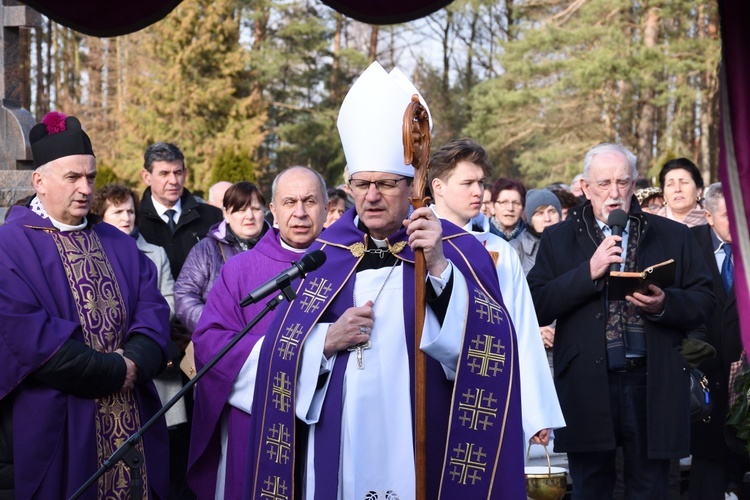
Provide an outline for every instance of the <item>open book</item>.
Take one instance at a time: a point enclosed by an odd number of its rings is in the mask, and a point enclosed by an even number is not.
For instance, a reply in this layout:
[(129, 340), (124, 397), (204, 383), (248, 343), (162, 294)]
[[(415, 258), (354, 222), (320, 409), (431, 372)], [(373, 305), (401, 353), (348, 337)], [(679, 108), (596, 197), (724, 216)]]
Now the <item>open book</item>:
[(625, 300), (625, 296), (638, 292), (645, 294), (650, 294), (648, 285), (653, 284), (663, 289), (674, 284), (676, 264), (673, 258), (664, 262), (649, 267), (643, 271), (639, 272), (624, 272), (616, 271), (610, 272), (609, 281), (608, 300)]

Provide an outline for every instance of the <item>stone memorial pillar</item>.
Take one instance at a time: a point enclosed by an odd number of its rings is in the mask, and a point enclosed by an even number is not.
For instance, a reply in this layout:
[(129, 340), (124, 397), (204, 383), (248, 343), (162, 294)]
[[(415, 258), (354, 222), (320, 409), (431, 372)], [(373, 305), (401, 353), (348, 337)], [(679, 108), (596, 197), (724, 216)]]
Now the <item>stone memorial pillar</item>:
[(29, 7), (25, 6), (14, 0), (0, 0), (0, 65), (0, 222), (4, 220), (6, 209), (16, 200), (32, 193), (31, 176), (33, 169), (32, 155), (28, 135), (35, 122), (31, 114), (21, 107), (21, 88), (22, 82), (21, 73), (20, 27), (36, 28), (41, 25), (41, 15)]

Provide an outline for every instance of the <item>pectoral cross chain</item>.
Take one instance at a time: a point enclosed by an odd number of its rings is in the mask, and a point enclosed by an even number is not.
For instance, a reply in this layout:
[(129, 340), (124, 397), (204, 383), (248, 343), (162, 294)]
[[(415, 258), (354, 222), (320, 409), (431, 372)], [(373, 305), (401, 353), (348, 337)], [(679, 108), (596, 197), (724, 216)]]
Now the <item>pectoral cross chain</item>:
[(350, 352), (356, 351), (357, 365), (358, 370), (364, 369), (364, 361), (363, 356), (364, 350), (372, 348), (371, 342), (368, 340), (367, 342), (361, 343), (346, 349)]

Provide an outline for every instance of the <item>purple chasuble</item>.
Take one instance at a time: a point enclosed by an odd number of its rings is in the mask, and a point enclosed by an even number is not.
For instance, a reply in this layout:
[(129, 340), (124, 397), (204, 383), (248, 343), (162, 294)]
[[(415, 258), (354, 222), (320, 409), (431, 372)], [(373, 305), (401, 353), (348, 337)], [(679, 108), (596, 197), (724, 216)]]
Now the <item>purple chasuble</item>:
[[(30, 376), (58, 350), (67, 339), (74, 339), (106, 352), (119, 348), (135, 333), (147, 336), (160, 346), (166, 360), (169, 308), (157, 289), (155, 265), (137, 249), (133, 239), (109, 224), (89, 224), (84, 230), (60, 233), (53, 225), (24, 207), (14, 207), (0, 230), (0, 340), (4, 347), (0, 351), (0, 398), (12, 398), (15, 494), (17, 498), (68, 498), (97, 471), (101, 460), (108, 457), (113, 443), (128, 436), (138, 424), (147, 421), (162, 406), (152, 382), (138, 383), (133, 392), (96, 399), (74, 397), (42, 385)], [(142, 440), (149, 497), (165, 497), (168, 487), (168, 440), (163, 420), (145, 434)], [(82, 498), (98, 498), (97, 486), (91, 486)], [(132, 422), (117, 422), (117, 418), (136, 419)], [(135, 415), (123, 405), (137, 408)], [(59, 253), (65, 251), (65, 265)], [(105, 409), (113, 414), (100, 414)]]
[[(523, 450), (517, 353), (514, 329), (502, 302), (494, 266), (488, 253), (474, 236), (443, 220), (443, 251), (467, 281), (470, 302), (455, 383), (448, 381), (440, 364), (428, 356), (428, 389), (427, 456), (428, 498), (483, 498), (526, 499), (523, 465)], [(367, 236), (354, 225), (354, 210), (350, 210), (323, 233), (311, 250), (320, 248), (327, 253), (327, 263), (304, 279), (297, 291), (297, 298), (288, 308), (277, 313), (261, 350), (254, 399), (245, 498), (297, 498), (301, 493), (300, 469), (304, 461), (307, 435), (295, 419), (296, 382), (302, 345), (313, 326), (319, 322), (333, 322), (350, 306), (358, 260), (350, 249), (351, 245), (367, 243)], [(314, 466), (316, 499), (336, 498), (339, 479), (338, 451), (340, 443), (343, 380), (349, 352), (340, 352), (337, 356), (319, 421), (315, 426), (316, 459)], [(414, 372), (414, 284), (413, 255), (408, 246), (396, 257), (402, 260), (404, 281), (404, 326), (412, 380)], [(388, 239), (390, 244), (406, 240), (405, 229)]]
[[(229, 395), (237, 376), (257, 341), (263, 337), (273, 318), (273, 313), (269, 313), (228, 352), (195, 386), (195, 400), (188, 470), (188, 482), (197, 496), (202, 499), (214, 498), (221, 450), (221, 419), (223, 414), (227, 415), (228, 441), (225, 487), (225, 498), (240, 498), (244, 481), (247, 456), (247, 437), (250, 426), (250, 414), (228, 404)], [(278, 228), (270, 228), (255, 247), (228, 260), (208, 295), (207, 302), (192, 338), (194, 343), (196, 367), (199, 371), (258, 314), (272, 297), (243, 308), (238, 304), (247, 294), (300, 259), (301, 254), (281, 246)]]

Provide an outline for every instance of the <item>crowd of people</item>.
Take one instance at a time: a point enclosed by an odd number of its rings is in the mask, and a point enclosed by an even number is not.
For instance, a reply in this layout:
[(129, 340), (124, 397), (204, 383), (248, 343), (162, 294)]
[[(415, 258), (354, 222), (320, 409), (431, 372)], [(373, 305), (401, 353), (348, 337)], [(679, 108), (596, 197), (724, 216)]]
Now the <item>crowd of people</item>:
[[(404, 162), (403, 115), (416, 95), (426, 117), (430, 110), (416, 88), (397, 68), (389, 73), (375, 62), (355, 82), (342, 104), (337, 124), (347, 163), (342, 184), (332, 189), (315, 169), (293, 165), (277, 174), (268, 193), (249, 181), (211, 185), (205, 202), (184, 188), (189, 168), (177, 144), (157, 141), (144, 151), (142, 197), (131, 187), (114, 183), (95, 190), (96, 161), (92, 144), (77, 118), (52, 112), (31, 130), (34, 195), (11, 209), (0, 231), (0, 374), (0, 498), (70, 498), (100, 467), (109, 467), (81, 498), (128, 498), (136, 487), (144, 498), (192, 499), (281, 498), (367, 499), (464, 498), (526, 499), (524, 468), (530, 444), (550, 445), (567, 456), (572, 499), (674, 499), (673, 471), (680, 458), (691, 456), (689, 499), (739, 498), (749, 462), (743, 444), (725, 423), (731, 395), (729, 372), (743, 356), (733, 285), (732, 237), (721, 183), (705, 185), (700, 170), (686, 157), (665, 162), (654, 187), (639, 177), (635, 155), (620, 143), (593, 144), (572, 181), (533, 188), (514, 178), (491, 179), (492, 165), (485, 149), (471, 138), (455, 139), (432, 152), (427, 173)], [(674, 282), (610, 301), (608, 280), (611, 271), (640, 271), (671, 258), (677, 262)], [(326, 254), (316, 269), (286, 277), (287, 300), (270, 297), (245, 305), (248, 294), (317, 249)], [(713, 406), (709, 418), (690, 421), (689, 360), (708, 377)], [(144, 465), (138, 471), (125, 459), (109, 465), (108, 458), (168, 402), (174, 405), (134, 445)], [(171, 401), (186, 382), (211, 362), (211, 368), (182, 399)], [(705, 345), (705, 358), (686, 360), (685, 339)], [(216, 355), (256, 318), (258, 322), (217, 362)], [(422, 174), (431, 201), (426, 207), (414, 200)], [(625, 211), (626, 222), (615, 224), (609, 220), (615, 210)]]

